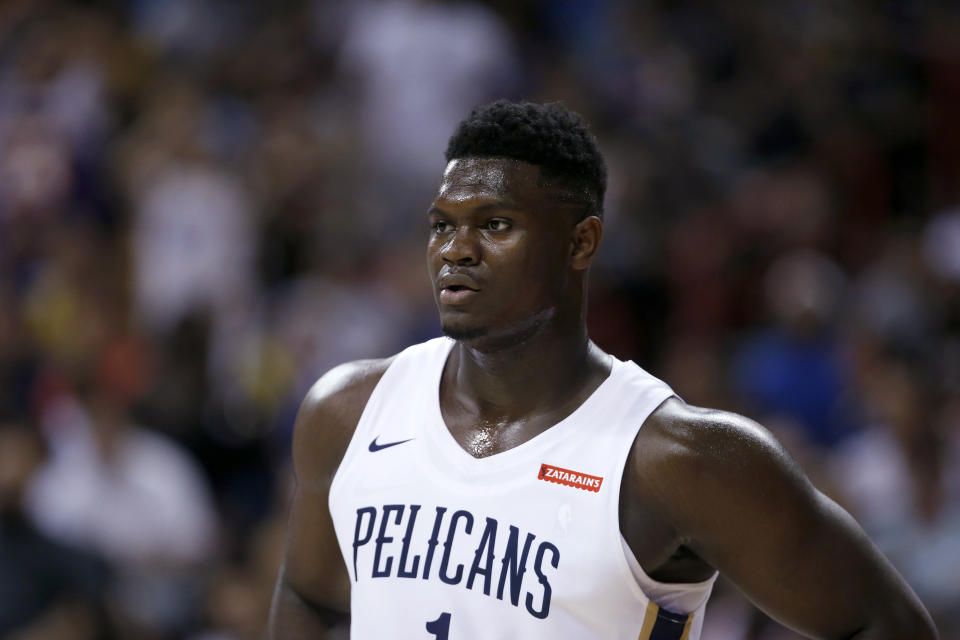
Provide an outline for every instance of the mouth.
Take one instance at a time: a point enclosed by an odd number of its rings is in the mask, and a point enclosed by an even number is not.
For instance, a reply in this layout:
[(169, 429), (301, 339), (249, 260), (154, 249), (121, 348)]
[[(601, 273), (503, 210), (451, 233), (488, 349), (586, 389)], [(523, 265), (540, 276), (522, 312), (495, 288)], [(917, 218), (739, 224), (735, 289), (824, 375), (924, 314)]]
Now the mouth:
[(462, 272), (446, 272), (438, 279), (439, 297), (440, 302), (446, 304), (458, 304), (468, 300), (480, 292), (480, 285), (474, 277), (470, 274)]
[(463, 304), (479, 293), (479, 290), (462, 284), (450, 284), (440, 288), (439, 301), (444, 304), (451, 305)]

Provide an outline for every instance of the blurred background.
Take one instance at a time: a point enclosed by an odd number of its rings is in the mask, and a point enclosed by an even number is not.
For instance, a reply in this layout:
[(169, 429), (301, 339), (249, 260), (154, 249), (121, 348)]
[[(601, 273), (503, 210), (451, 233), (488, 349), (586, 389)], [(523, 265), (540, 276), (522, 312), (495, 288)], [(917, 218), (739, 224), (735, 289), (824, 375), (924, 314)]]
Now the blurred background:
[[(21, 640), (253, 640), (261, 638), (283, 546), (292, 424), (299, 402), (316, 377), (343, 360), (385, 356), (439, 332), (425, 270), (426, 210), (439, 178), (446, 138), (474, 104), (500, 97), (563, 101), (590, 122), (610, 165), (606, 236), (600, 262), (592, 272), (590, 327), (598, 345), (661, 376), (689, 402), (743, 412), (773, 429), (823, 490), (852, 511), (934, 613), (944, 639), (960, 638), (960, 131), (960, 7), (955, 2), (784, 0), (765, 2), (582, 0), (475, 1), (5, 0), (0, 4), (0, 637)], [(721, 581), (708, 608), (705, 640), (793, 638)]]

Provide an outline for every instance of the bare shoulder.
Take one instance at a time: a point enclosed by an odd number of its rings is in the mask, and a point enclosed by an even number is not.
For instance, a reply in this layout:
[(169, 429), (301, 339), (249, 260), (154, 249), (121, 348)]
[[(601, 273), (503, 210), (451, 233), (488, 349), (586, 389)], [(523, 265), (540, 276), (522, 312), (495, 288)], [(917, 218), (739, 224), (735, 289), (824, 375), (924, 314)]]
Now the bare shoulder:
[(383, 359), (353, 361), (339, 365), (320, 377), (309, 391), (302, 403), (297, 416), (292, 446), (294, 470), (300, 485), (327, 484), (340, 463), (364, 409), (374, 389), (393, 360), (394, 356)]
[(765, 482), (786, 483), (803, 492), (813, 490), (799, 466), (770, 432), (755, 421), (731, 412), (691, 406), (676, 398), (670, 398), (652, 414), (639, 432), (630, 456), (628, 474), (636, 486), (646, 487), (645, 498), (674, 505), (679, 501), (696, 504), (708, 499), (739, 496), (738, 487), (753, 492)]
[(667, 400), (651, 415), (638, 435), (643, 441), (644, 445), (658, 455), (679, 460), (692, 458), (701, 463), (711, 461), (738, 464), (738, 458), (730, 459), (730, 454), (745, 454), (751, 456), (782, 458), (786, 455), (781, 445), (767, 429), (749, 418), (727, 411), (692, 406), (675, 397)]

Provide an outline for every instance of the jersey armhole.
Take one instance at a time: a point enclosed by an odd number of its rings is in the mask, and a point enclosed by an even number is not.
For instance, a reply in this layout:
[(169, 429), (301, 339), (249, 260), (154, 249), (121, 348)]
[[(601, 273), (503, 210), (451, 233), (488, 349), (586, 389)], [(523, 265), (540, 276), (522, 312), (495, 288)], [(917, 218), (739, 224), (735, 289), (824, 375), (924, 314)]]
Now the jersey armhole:
[(367, 426), (370, 422), (372, 413), (382, 408), (381, 398), (388, 393), (391, 381), (398, 377), (403, 378), (411, 362), (416, 362), (417, 356), (426, 353), (435, 358), (442, 357), (445, 362), (451, 339), (441, 337), (408, 347), (396, 355), (382, 374), (367, 400), (355, 427), (349, 443), (331, 481), (328, 497), (328, 505), (333, 514), (333, 498), (344, 477), (348, 476), (353, 463), (359, 456), (355, 455), (358, 449), (368, 446), (363, 435), (373, 436), (377, 434), (367, 434)]
[[(631, 589), (644, 601), (648, 601), (668, 611), (678, 614), (690, 614), (702, 608), (710, 596), (718, 571), (704, 581), (693, 583), (665, 583), (654, 580), (643, 569), (623, 535), (620, 528), (619, 497), (628, 456), (633, 442), (631, 438), (631, 446), (624, 451), (617, 467), (619, 472), (611, 499), (612, 518), (615, 524), (616, 540), (611, 540), (621, 573)], [(634, 439), (652, 414), (665, 402), (671, 398), (678, 397), (669, 386), (661, 382), (662, 386), (648, 397), (646, 404), (647, 410), (643, 413), (641, 422), (634, 432)]]
[(632, 575), (637, 584), (650, 601), (673, 613), (682, 614), (692, 613), (699, 609), (708, 599), (719, 573), (715, 571), (712, 576), (701, 582), (689, 583), (666, 583), (657, 581), (652, 578), (644, 571), (625, 538), (620, 533), (620, 541), (624, 557)]

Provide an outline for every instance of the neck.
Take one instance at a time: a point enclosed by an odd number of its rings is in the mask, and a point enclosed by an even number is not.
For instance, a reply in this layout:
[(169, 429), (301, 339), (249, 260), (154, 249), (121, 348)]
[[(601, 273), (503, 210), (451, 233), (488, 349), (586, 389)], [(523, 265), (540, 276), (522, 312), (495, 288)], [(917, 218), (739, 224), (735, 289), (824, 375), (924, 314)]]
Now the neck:
[(451, 354), (443, 378), (448, 396), (483, 422), (499, 423), (523, 420), (536, 414), (549, 413), (575, 396), (594, 379), (606, 377), (608, 364), (602, 351), (590, 342), (583, 321), (572, 327), (559, 327), (551, 323), (523, 339), (493, 349), (480, 347), (469, 342), (458, 342)]

